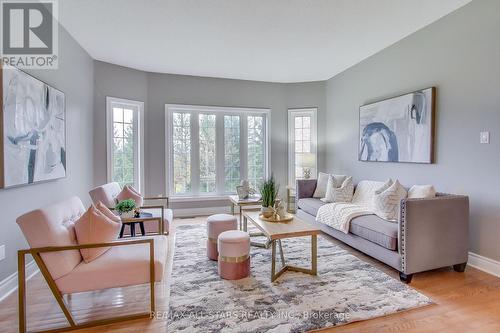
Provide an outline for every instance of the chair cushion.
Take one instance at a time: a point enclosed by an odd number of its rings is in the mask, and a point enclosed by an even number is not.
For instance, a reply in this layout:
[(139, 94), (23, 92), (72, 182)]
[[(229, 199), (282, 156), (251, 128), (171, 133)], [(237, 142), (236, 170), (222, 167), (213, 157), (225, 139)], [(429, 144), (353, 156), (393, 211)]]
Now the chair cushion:
[(223, 232), (218, 235), (218, 248), (219, 256), (232, 257), (239, 257), (244, 256), (249, 254), (250, 248), (250, 237), (248, 233), (243, 231), (237, 230), (229, 230)]
[(360, 237), (370, 241), (390, 250), (397, 250), (398, 232), (398, 224), (387, 221), (375, 215), (364, 215), (353, 219), (350, 223), (349, 232)]
[(303, 199), (299, 199), (297, 203), (298, 207), (299, 208), (311, 215), (316, 216), (317, 214), (318, 209), (327, 203), (323, 202), (318, 198), (301, 198)]
[[(21, 229), (30, 247), (32, 248), (54, 246), (60, 246), (77, 245), (74, 222), (86, 211), (81, 201), (78, 197), (73, 197), (58, 203), (38, 209), (21, 216), (17, 219), (17, 223)], [(79, 250), (66, 251), (46, 253), (41, 254), (43, 260), (53, 278), (56, 279), (67, 274), (75, 268), (83, 260)]]
[(131, 199), (135, 201), (136, 205), (136, 207), (140, 207), (143, 206), (143, 197), (134, 189), (130, 186), (129, 185), (125, 185), (121, 191), (116, 197), (116, 200), (119, 202), (124, 200)]
[[(118, 287), (149, 283), (150, 278), (149, 273), (150, 266), (149, 244), (136, 244), (130, 245), (115, 246), (95, 260), (89, 263), (83, 261), (71, 272), (55, 281), (58, 287), (62, 293), (72, 293)], [(159, 235), (148, 237), (154, 239), (154, 251), (155, 281), (161, 281), (163, 277), (167, 257), (168, 237)]]
[(237, 230), (237, 219), (235, 216), (227, 214), (215, 214), (207, 217), (207, 233), (209, 238), (217, 239), (218, 236), (223, 232), (229, 230)]
[(100, 201), (101, 202), (108, 207), (115, 207), (116, 203), (116, 196), (120, 193), (121, 189), (120, 185), (115, 182), (111, 182), (113, 183), (108, 183), (97, 187), (91, 190), (89, 194), (94, 204), (96, 204)]
[[(80, 245), (85, 244), (111, 242), (117, 239), (122, 224), (112, 220), (99, 210), (92, 205), (75, 223), (75, 229), (77, 240)], [(103, 254), (111, 248), (109, 247), (102, 247), (98, 248), (79, 249), (85, 262), (89, 263)]]

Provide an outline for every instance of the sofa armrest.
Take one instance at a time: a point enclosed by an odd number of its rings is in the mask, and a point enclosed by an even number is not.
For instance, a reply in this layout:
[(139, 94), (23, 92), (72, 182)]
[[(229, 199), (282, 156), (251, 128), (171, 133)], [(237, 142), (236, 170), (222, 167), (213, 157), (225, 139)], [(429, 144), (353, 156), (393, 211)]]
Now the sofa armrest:
[(301, 179), (296, 181), (296, 200), (298, 200), (304, 198), (309, 198), (313, 197), (314, 192), (316, 188), (316, 179)]
[(467, 262), (469, 239), (469, 200), (467, 196), (441, 194), (431, 199), (405, 199), (401, 201), (401, 207), (399, 227), (399, 249), (402, 259), (402, 273), (409, 274)]

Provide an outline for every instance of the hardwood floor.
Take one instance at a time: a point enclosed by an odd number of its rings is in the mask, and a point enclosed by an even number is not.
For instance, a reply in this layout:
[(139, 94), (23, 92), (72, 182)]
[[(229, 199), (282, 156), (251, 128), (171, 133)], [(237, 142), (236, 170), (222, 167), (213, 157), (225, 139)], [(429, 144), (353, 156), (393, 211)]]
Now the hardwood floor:
[[(411, 286), (434, 300), (436, 304), (388, 316), (323, 330), (320, 332), (390, 332), (500, 332), (500, 279), (475, 269), (468, 267), (464, 273), (456, 273), (450, 268), (421, 273), (414, 276)], [(135, 311), (146, 309), (149, 301), (147, 287), (137, 286), (138, 287), (119, 288), (97, 292), (77, 294), (70, 297), (68, 301), (76, 318), (80, 320), (103, 318), (110, 315), (131, 313)], [(38, 274), (28, 282), (28, 330), (45, 329), (66, 325), (65, 320), (42, 277)], [(89, 329), (83, 329), (74, 332), (102, 333), (107, 332), (144, 332), (149, 333), (166, 332), (166, 320), (139, 320)], [(17, 332), (17, 294), (15, 293), (0, 303), (0, 332)], [(333, 242), (348, 250), (353, 254), (375, 266), (393, 277), (398, 278), (397, 271), (335, 240), (328, 238)], [(166, 311), (168, 306), (168, 279), (156, 287), (157, 311)], [(173, 225), (171, 234), (175, 234), (175, 226), (182, 224), (203, 223), (203, 218), (176, 219)], [(173, 244), (173, 236), (170, 243), (171, 249)]]

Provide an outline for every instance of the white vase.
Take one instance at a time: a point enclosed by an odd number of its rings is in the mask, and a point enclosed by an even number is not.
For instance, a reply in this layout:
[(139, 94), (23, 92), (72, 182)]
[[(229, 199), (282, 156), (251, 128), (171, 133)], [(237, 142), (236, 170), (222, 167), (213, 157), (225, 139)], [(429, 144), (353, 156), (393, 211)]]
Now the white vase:
[(130, 211), (128, 212), (123, 212), (119, 215), (123, 218), (133, 218), (135, 214), (134, 211)]

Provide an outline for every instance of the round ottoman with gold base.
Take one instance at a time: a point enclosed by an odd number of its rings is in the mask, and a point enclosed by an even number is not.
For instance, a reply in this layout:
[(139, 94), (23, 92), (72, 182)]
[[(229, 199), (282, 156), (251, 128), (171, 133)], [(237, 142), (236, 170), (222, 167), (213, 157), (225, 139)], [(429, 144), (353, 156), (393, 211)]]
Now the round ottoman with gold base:
[(209, 259), (213, 260), (217, 260), (218, 258), (217, 240), (220, 233), (230, 230), (237, 230), (237, 217), (227, 214), (216, 214), (208, 217), (207, 220), (207, 234), (208, 238), (207, 243), (207, 255)]
[(218, 271), (221, 278), (229, 280), (236, 280), (244, 278), (248, 276), (250, 272), (250, 238), (249, 234), (243, 231), (233, 230), (231, 231), (226, 231), (220, 234), (218, 238), (218, 248), (219, 252), (218, 263)]

